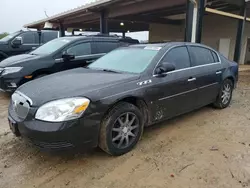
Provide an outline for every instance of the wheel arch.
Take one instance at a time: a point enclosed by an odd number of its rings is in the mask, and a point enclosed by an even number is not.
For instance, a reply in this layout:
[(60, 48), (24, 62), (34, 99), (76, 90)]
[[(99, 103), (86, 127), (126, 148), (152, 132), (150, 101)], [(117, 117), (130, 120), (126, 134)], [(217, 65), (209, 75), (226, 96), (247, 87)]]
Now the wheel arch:
[(111, 110), (118, 104), (122, 102), (126, 102), (134, 105), (138, 108), (139, 108), (139, 109), (143, 115), (145, 124), (146, 127), (151, 121), (150, 114), (149, 110), (148, 105), (144, 99), (140, 97), (134, 96), (126, 96), (122, 98), (120, 98), (118, 99), (113, 102), (109, 107), (104, 116), (105, 117), (110, 111)]
[(5, 53), (1, 51), (0, 52), (0, 62), (1, 60), (1, 56), (4, 58), (2, 60), (9, 57), (8, 56), (6, 53)]
[(37, 70), (32, 73), (33, 77), (34, 78), (35, 78), (40, 75), (44, 74), (49, 75), (47, 74), (52, 74), (52, 72), (46, 69), (40, 69), (38, 70)]
[(232, 76), (227, 76), (227, 78), (226, 76), (224, 80), (228, 80), (232, 81), (233, 87), (235, 86), (235, 78)]

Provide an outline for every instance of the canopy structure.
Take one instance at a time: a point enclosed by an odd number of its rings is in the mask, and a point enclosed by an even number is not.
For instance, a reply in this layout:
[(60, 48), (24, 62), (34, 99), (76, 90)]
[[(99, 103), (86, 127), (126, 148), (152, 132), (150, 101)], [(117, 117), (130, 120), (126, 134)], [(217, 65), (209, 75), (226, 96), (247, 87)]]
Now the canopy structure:
[[(245, 21), (250, 21), (247, 14), (248, 4), (246, 0), (163, 0), (99, 0), (59, 14), (25, 25), (26, 28), (35, 28), (41, 30), (47, 25), (52, 25), (52, 27), (61, 31), (61, 35), (64, 36), (67, 29), (80, 29), (84, 31), (96, 31), (102, 33), (117, 32), (121, 32), (124, 34), (125, 32), (148, 31), (150, 27), (150, 24), (156, 24), (185, 25), (185, 41), (201, 42), (203, 22), (204, 15), (209, 14), (217, 14), (239, 20), (239, 28), (238, 26), (236, 49), (240, 49), (241, 39)], [(235, 60), (239, 59), (239, 54), (236, 50)]]

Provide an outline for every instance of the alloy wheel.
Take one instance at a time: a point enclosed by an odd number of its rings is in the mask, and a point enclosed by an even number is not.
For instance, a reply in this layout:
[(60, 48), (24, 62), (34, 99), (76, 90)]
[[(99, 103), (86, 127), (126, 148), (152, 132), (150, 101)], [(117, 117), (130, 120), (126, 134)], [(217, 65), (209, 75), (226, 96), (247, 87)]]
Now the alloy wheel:
[(225, 105), (230, 101), (232, 92), (231, 89), (231, 88), (230, 84), (226, 84), (223, 86), (221, 100), (222, 98), (222, 103)]
[(119, 116), (116, 120), (113, 126), (112, 131), (112, 142), (115, 147), (119, 149), (123, 149), (128, 147), (133, 144), (139, 133), (139, 123), (140, 123), (138, 118), (134, 113), (128, 112)]

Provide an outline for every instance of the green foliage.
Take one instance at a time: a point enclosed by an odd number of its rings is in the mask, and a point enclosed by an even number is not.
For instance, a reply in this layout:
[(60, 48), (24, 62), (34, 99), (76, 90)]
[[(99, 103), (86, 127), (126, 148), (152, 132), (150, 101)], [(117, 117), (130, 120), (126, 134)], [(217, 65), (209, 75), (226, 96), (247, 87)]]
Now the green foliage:
[(0, 39), (4, 38), (6, 36), (10, 34), (8, 33), (4, 32), (6, 33), (0, 33)]

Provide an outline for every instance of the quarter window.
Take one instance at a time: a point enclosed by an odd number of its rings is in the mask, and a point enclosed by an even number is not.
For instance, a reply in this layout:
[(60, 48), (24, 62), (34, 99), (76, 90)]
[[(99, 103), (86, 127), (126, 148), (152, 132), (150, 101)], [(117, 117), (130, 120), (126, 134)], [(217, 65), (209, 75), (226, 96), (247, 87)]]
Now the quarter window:
[(206, 48), (200, 47), (193, 46), (189, 47), (191, 54), (192, 67), (193, 66), (197, 66), (209, 64), (214, 63), (215, 61), (213, 56), (211, 50), (210, 50)]
[(75, 56), (90, 55), (91, 53), (91, 44), (89, 43), (80, 43), (82, 44), (77, 44), (74, 46), (68, 49), (67, 52), (69, 54), (75, 55)]
[(182, 47), (177, 47), (169, 51), (165, 56), (162, 61), (163, 62), (165, 62), (170, 63), (175, 65), (176, 69), (176, 70), (190, 67), (190, 59), (189, 54), (186, 47), (184, 46)]
[(212, 50), (213, 59), (214, 57), (214, 62), (219, 62), (219, 59), (217, 54), (213, 51)]

